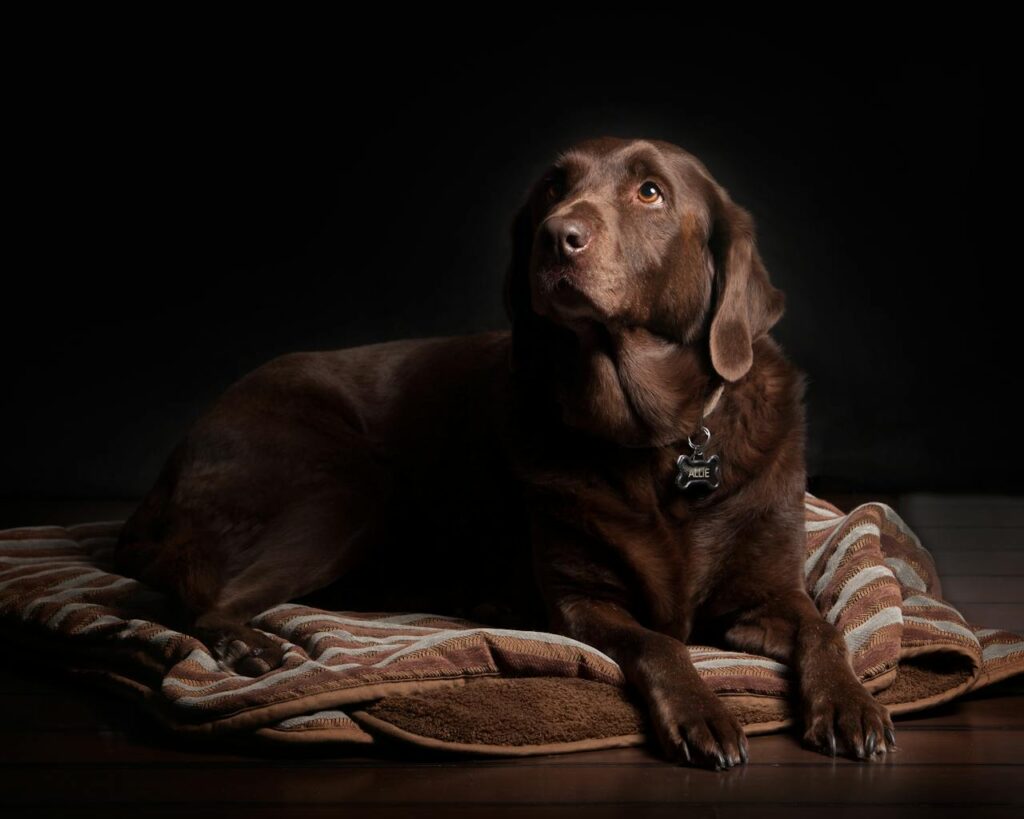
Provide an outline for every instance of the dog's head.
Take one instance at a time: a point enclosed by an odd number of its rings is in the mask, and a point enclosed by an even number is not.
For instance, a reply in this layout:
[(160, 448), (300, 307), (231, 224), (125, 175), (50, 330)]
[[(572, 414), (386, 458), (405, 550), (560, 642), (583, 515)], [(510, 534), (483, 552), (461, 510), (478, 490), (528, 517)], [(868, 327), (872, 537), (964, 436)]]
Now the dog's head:
[(680, 147), (662, 141), (603, 138), (584, 141), (563, 152), (532, 187), (513, 224), (512, 257), (505, 281), (505, 308), (513, 324), (514, 366), (523, 366), (523, 359), (540, 353), (533, 335), (552, 325), (568, 330), (593, 321), (606, 327), (640, 327), (681, 344), (707, 344), (713, 369), (730, 382), (741, 378), (751, 367), (753, 341), (770, 329), (784, 313), (784, 294), (771, 284), (755, 244), (753, 219), (745, 209), (735, 204), (698, 159)]

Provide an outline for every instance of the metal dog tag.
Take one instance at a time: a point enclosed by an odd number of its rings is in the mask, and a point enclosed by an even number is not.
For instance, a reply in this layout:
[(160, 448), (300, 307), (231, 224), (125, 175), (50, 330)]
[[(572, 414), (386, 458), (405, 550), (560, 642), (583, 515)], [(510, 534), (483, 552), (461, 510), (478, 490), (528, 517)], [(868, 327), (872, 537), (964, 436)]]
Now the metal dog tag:
[(719, 456), (714, 455), (707, 459), (681, 455), (677, 460), (678, 473), (676, 477), (676, 484), (682, 490), (687, 490), (696, 486), (711, 490), (718, 488), (720, 481)]
[(705, 440), (700, 444), (695, 444), (690, 437), (687, 442), (693, 451), (691, 455), (680, 455), (676, 461), (678, 472), (675, 481), (678, 488), (685, 491), (695, 487), (710, 491), (720, 487), (720, 460), (718, 455), (713, 455), (708, 458), (704, 458), (703, 449), (711, 439), (710, 431), (705, 427), (701, 427), (701, 431), (706, 435)]

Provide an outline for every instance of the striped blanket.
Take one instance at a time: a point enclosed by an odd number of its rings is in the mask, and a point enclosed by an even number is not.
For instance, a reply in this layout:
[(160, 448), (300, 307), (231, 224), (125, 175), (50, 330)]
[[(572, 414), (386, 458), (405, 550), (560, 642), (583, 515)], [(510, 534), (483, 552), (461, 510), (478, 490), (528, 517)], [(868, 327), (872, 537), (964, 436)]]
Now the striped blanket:
[[(241, 677), (220, 666), (198, 639), (163, 625), (166, 600), (159, 592), (111, 571), (111, 554), (122, 520), (0, 530), (0, 628), (25, 666), (55, 668), (137, 699), (171, 731), (244, 743), (332, 743), (367, 745), (395, 742), (474, 753), (524, 755), (641, 744), (652, 736), (616, 662), (593, 647), (557, 634), (494, 628), (428, 613), (328, 611), (290, 603), (273, 607), (250, 621), (286, 648), (283, 665), (257, 678)], [(893, 509), (882, 503), (865, 503), (847, 513), (809, 493), (806, 497), (806, 586), (825, 618), (842, 630), (860, 680), (896, 715), (937, 704), (1024, 670), (1024, 637), (969, 623), (944, 599), (932, 557)], [(781, 729), (792, 723), (787, 707), (788, 668), (770, 658), (694, 644), (688, 649), (700, 674), (753, 734)]]

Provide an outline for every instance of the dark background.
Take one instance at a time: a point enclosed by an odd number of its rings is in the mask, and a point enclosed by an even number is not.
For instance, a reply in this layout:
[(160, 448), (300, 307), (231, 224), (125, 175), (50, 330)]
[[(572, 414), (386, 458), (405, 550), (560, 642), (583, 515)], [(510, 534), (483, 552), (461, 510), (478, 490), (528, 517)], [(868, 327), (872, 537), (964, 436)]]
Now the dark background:
[(605, 133), (668, 139), (695, 153), (757, 221), (760, 248), (773, 281), (787, 293), (787, 312), (774, 335), (809, 378), (809, 469), (813, 489), (1019, 491), (1019, 443), (1008, 434), (1017, 326), (990, 320), (992, 293), (984, 250), (994, 239), (980, 183), (993, 169), (984, 98), (986, 65), (965, 28), (843, 29), (844, 41), (730, 22), (588, 20), (548, 17), (519, 31), (499, 19), (482, 32), (455, 34), (442, 20), (411, 20), (405, 35), (371, 24), (323, 31), (315, 20), (299, 32), (226, 28), (175, 37), (79, 38), (71, 28), (35, 40), (15, 69), (7, 128), (17, 147), (8, 153), (14, 184), (10, 252), (0, 333), (5, 365), (0, 496), (139, 498), (188, 424), (231, 382), (269, 358), (288, 351), (335, 348), (405, 337), (458, 334), (508, 326), (500, 299), (511, 218), (529, 183), (558, 149), (581, 137)]

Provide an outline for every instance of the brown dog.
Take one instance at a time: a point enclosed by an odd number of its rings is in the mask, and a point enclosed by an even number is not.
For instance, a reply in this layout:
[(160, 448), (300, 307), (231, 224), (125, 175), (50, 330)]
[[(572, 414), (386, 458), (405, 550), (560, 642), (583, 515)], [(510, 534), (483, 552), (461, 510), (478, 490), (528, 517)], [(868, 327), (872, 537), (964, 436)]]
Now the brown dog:
[[(189, 630), (239, 673), (259, 674), (280, 662), (280, 647), (246, 621), (271, 605), (303, 597), (340, 610), (429, 611), (560, 632), (595, 646), (616, 660), (645, 704), (664, 753), (677, 761), (721, 768), (747, 761), (747, 742), (740, 725), (696, 673), (684, 644), (715, 641), (775, 658), (794, 669), (807, 742), (828, 752), (870, 757), (895, 743), (889, 715), (854, 677), (842, 637), (818, 612), (804, 586), (804, 379), (767, 334), (783, 313), (783, 295), (770, 283), (755, 244), (753, 222), (693, 155), (669, 143), (606, 138), (581, 143), (562, 155), (535, 187), (516, 219), (505, 296), (513, 331), (391, 342), (335, 351), (293, 353), (274, 359), (233, 384), (190, 430), (125, 528), (116, 552), (121, 569), (171, 593)], [(676, 460), (707, 439), (702, 426), (713, 430), (706, 457), (686, 473)], [(680, 488), (694, 474), (699, 488)]]

